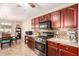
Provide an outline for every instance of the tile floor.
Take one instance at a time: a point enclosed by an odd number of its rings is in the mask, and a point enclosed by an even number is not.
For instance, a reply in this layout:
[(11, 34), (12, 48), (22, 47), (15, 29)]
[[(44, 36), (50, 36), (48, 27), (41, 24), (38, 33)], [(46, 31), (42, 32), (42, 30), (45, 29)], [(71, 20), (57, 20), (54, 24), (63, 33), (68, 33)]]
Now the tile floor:
[[(18, 43), (13, 45), (11, 46), (13, 47), (8, 47), (8, 46), (3, 48), (3, 50), (0, 49), (0, 56), (37, 56), (34, 51), (33, 51), (29, 48), (28, 47), (26, 44), (25, 45), (23, 41), (18, 41)], [(4, 46), (5, 46), (5, 45), (4, 44)]]

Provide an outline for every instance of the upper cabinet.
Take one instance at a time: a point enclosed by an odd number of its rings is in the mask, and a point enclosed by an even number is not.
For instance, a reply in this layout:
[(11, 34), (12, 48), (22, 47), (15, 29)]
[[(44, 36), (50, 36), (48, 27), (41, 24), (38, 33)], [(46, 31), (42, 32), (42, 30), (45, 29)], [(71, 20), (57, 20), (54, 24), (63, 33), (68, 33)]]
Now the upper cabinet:
[(51, 13), (47, 14), (45, 16), (46, 21), (50, 21), (51, 19)]
[(55, 28), (60, 28), (61, 25), (59, 24), (61, 23), (60, 20), (61, 20), (60, 17), (60, 11), (56, 11), (56, 12), (51, 13), (51, 18), (52, 28), (57, 29)]
[(34, 24), (34, 28), (39, 28), (39, 24), (40, 22), (51, 21), (51, 23), (52, 29), (63, 28), (77, 28), (78, 26), (78, 4), (74, 4), (76, 5), (73, 5), (69, 7), (62, 9), (58, 11), (52, 12), (44, 15), (36, 18), (33, 20), (32, 21), (32, 27)]
[(39, 16), (39, 22), (43, 22), (46, 21), (45, 16), (41, 16), (40, 18)]
[(32, 25), (32, 29), (38, 29), (39, 27), (39, 18), (36, 18), (32, 19), (31, 23)]
[(77, 13), (78, 5), (74, 5), (72, 6), (61, 10), (61, 27), (68, 28), (76, 28), (77, 26), (77, 19), (78, 21), (77, 16), (78, 16)]
[(44, 15), (40, 17), (38, 18), (40, 18), (40, 22), (43, 22), (51, 20), (51, 13)]
[(34, 29), (35, 23), (33, 22), (35, 22), (33, 18), (31, 21), (32, 29)]

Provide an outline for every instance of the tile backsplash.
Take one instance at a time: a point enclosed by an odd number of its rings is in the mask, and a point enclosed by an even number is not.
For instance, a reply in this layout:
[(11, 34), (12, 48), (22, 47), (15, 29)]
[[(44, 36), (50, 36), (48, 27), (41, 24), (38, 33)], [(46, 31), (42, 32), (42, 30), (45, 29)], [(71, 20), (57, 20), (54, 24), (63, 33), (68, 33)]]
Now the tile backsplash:
[(73, 40), (73, 38), (77, 40), (79, 39), (77, 39), (78, 33), (76, 28), (60, 28), (56, 30), (54, 30), (55, 35), (56, 33), (57, 38), (63, 39), (66, 40), (70, 40), (71, 37)]
[(59, 29), (51, 30), (38, 30), (34, 32), (41, 32), (39, 33), (46, 32), (54, 32), (54, 37), (57, 38), (65, 40), (70, 40), (71, 42), (74, 38), (75, 41), (78, 41), (79, 37), (79, 30), (76, 28), (57, 28)]

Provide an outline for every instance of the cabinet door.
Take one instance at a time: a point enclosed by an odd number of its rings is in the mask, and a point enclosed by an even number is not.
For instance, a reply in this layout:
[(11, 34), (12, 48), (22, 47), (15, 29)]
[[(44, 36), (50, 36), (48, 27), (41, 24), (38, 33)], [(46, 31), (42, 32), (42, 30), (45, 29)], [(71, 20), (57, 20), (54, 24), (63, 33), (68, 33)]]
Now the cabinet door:
[(35, 29), (38, 29), (39, 27), (39, 18), (35, 18)]
[(39, 18), (39, 22), (43, 22), (44, 20), (44, 16), (40, 16)]
[(57, 12), (53, 12), (51, 15), (52, 27), (53, 28), (60, 28), (60, 11), (55, 11)]
[(79, 47), (78, 49), (78, 57), (79, 55)]
[(76, 54), (69, 52), (65, 50), (60, 50), (59, 53), (60, 56), (78, 56)]
[(35, 18), (35, 24), (39, 24), (39, 18), (37, 18), (39, 17)]
[(34, 29), (34, 19), (31, 20), (32, 29)]
[(30, 41), (31, 45), (31, 49), (34, 50), (35, 48), (35, 42), (34, 38), (31, 38), (31, 43)]
[(60, 23), (63, 24), (63, 27), (68, 28), (76, 28), (77, 26), (77, 15), (78, 17), (77, 12), (77, 7), (76, 9), (77, 4), (76, 6), (72, 6), (64, 9), (62, 10), (61, 11), (61, 16), (62, 20), (60, 21), (64, 21)]
[(51, 21), (51, 13), (47, 14), (45, 16), (46, 21)]
[(63, 26), (65, 27), (69, 27), (69, 28), (74, 26), (74, 11), (73, 10), (66, 9), (62, 10), (62, 12), (63, 16), (62, 14), (63, 18)]
[(56, 47), (50, 46), (48, 44), (48, 53), (47, 51), (48, 54), (46, 55), (51, 56), (57, 56), (58, 53), (58, 49)]

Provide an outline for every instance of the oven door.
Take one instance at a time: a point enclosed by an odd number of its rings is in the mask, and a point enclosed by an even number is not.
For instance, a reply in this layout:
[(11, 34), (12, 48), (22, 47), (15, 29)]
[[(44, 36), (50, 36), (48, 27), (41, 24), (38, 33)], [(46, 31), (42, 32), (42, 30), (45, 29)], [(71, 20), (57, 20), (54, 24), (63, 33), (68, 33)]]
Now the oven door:
[(44, 53), (45, 53), (45, 44), (41, 43), (42, 42), (37, 42), (36, 40), (35, 44), (35, 48), (40, 51)]

